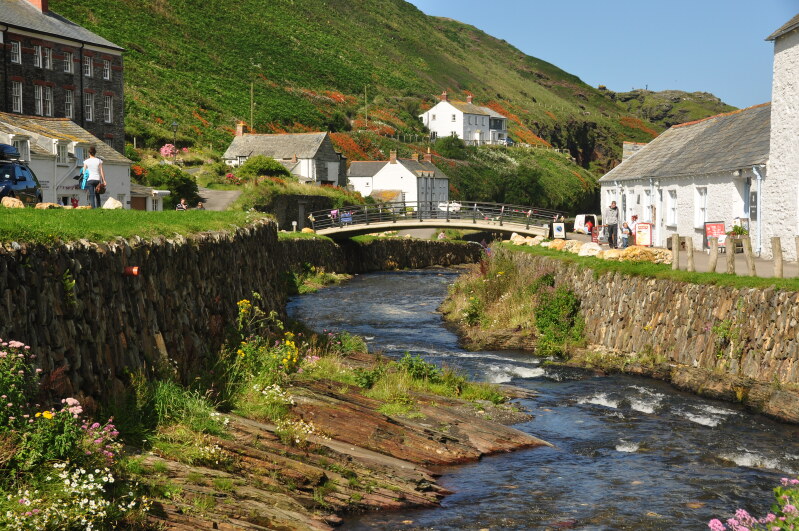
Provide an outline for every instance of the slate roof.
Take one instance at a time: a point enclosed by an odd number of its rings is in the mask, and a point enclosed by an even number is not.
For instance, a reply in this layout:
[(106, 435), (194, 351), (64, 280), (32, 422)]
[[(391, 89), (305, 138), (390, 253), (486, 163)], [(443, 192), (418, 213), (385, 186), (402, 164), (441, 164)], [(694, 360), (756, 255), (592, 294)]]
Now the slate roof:
[[(121, 164), (133, 164), (130, 160), (93, 135), (70, 120), (65, 118), (52, 118), (20, 115), (0, 112), (0, 131), (10, 133), (28, 135), (33, 134), (48, 138), (95, 145), (97, 150), (97, 156), (105, 161)], [(31, 146), (31, 153), (52, 155), (52, 151), (46, 147), (38, 147), (32, 137)]]
[(485, 115), (494, 118), (506, 118), (505, 116), (487, 107), (475, 105), (471, 103), (458, 101), (449, 101), (449, 103), (459, 110), (464, 113), (478, 115)]
[(398, 157), (397, 162), (403, 165), (407, 169), (419, 177), (424, 173), (433, 172), (433, 178), (448, 179), (447, 175), (439, 169), (431, 162), (418, 161), (411, 159), (399, 159)]
[(372, 177), (388, 163), (387, 161), (352, 161), (348, 170), (348, 177)]
[(769, 154), (771, 104), (767, 103), (760, 105), (715, 116), (694, 122), (673, 126), (602, 177), (599, 182), (647, 178), (684, 177), (730, 171), (768, 162)]
[(99, 36), (52, 11), (42, 13), (26, 0), (2, 0), (2, 9), (0, 9), (0, 24), (6, 25), (16, 28), (25, 29), (86, 43), (97, 45), (122, 51), (123, 48)]
[(791, 31), (799, 27), (799, 13), (790, 20), (771, 34), (765, 40), (769, 41), (774, 40)]
[(324, 131), (316, 133), (282, 134), (246, 134), (235, 137), (224, 154), (223, 159), (234, 160), (241, 156), (246, 157), (257, 155), (264, 155), (276, 159), (290, 159), (296, 155), (298, 159), (313, 159), (327, 135)]

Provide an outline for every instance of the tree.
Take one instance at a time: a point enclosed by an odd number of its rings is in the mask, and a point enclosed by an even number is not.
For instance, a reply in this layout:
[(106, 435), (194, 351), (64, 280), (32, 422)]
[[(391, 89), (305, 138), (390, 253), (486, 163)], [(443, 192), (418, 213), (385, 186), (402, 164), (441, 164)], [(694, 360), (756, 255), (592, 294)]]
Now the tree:
[(200, 199), (197, 185), (192, 176), (182, 170), (178, 166), (163, 164), (150, 167), (146, 175), (147, 186), (170, 189), (171, 195), (164, 200), (164, 206), (167, 208), (173, 208), (179, 202), (181, 198), (185, 198), (189, 205), (195, 205)]
[(446, 158), (461, 160), (465, 160), (468, 155), (468, 150), (464, 142), (456, 136), (452, 135), (452, 136), (438, 138), (435, 143), (434, 147), (437, 153)]

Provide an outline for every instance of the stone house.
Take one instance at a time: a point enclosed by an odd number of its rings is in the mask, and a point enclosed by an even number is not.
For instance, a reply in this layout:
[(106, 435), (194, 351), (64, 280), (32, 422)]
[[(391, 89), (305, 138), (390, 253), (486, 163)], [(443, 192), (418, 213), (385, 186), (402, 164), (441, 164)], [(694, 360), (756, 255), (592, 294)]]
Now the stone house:
[(346, 181), (346, 157), (335, 150), (329, 134), (325, 132), (290, 134), (253, 134), (245, 132), (244, 124), (238, 123), (236, 131), (236, 135), (223, 156), (225, 163), (233, 167), (239, 166), (251, 156), (262, 155), (273, 158), (284, 166), (303, 183), (321, 185), (345, 186)]
[[(398, 201), (428, 203), (434, 207), (440, 202), (448, 202), (449, 182), (447, 175), (434, 165), (430, 154), (425, 155), (421, 161), (416, 154), (411, 159), (398, 159), (395, 151), (391, 151), (389, 161), (355, 161), (351, 163), (348, 176), (349, 184), (364, 197), (368, 196), (377, 197), (387, 194), (396, 197)], [(400, 195), (395, 192), (399, 191)]]
[(664, 246), (671, 233), (693, 236), (695, 248), (703, 248), (703, 221), (723, 221), (728, 231), (737, 218), (748, 221), (753, 250), (764, 258), (772, 258), (771, 237), (781, 237), (785, 259), (797, 260), (794, 237), (799, 234), (799, 134), (799, 14), (765, 39), (774, 42), (772, 102), (673, 127), (623, 161), (599, 180), (603, 211), (612, 200), (617, 201), (625, 220), (636, 214), (640, 220), (654, 223), (654, 245)]
[(474, 105), (472, 95), (468, 96), (466, 101), (450, 101), (445, 90), (440, 96), (440, 100), (436, 105), (419, 116), (424, 125), (430, 130), (432, 138), (451, 136), (456, 136), (468, 144), (474, 145), (491, 144), (505, 144), (508, 138), (506, 117), (487, 107)]
[(104, 171), (108, 186), (104, 199), (109, 196), (116, 198), (126, 207), (130, 206), (131, 193), (130, 172), (131, 161), (105, 143), (67, 118), (51, 118), (19, 115), (0, 112), (0, 143), (11, 144), (19, 150), (22, 160), (27, 163), (39, 180), (44, 202), (68, 204), (74, 195), (82, 205), (88, 204), (87, 192), (80, 189), (74, 176), (79, 173), (90, 146), (95, 144), (98, 157), (103, 160)]
[[(769, 154), (769, 138), (771, 105), (764, 104), (758, 106), (672, 127), (645, 146), (628, 146), (627, 157), (615, 168), (600, 178), (602, 212), (615, 200), (620, 210), (620, 224), (624, 221), (630, 222), (634, 214), (639, 221), (653, 223), (653, 244), (666, 247), (668, 237), (675, 232), (683, 236), (692, 236), (696, 249), (703, 249), (704, 222), (722, 221), (730, 228), (736, 218), (750, 218), (750, 226), (758, 222), (757, 197), (757, 178), (765, 175)], [(632, 147), (641, 147), (636, 152)]]
[(0, 112), (69, 119), (120, 152), (124, 151), (123, 48), (49, 10), (48, 0), (4, 0), (0, 12), (0, 64), (4, 65), (0, 79)]

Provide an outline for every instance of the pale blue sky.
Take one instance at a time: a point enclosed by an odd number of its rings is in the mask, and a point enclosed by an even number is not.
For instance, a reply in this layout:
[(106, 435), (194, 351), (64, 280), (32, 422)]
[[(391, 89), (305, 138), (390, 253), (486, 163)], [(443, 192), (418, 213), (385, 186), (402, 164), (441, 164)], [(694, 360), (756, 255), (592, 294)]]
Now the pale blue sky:
[(503, 1), (469, 0), (408, 0), (426, 14), (452, 18), (474, 26), (515, 46), (526, 54), (545, 60), (595, 86), (603, 84), (615, 92), (647, 87), (656, 91), (670, 89), (711, 92), (730, 105), (746, 107), (770, 101), (773, 51), (773, 43), (763, 39), (799, 12), (799, 0), (545, 0), (507, 0)]

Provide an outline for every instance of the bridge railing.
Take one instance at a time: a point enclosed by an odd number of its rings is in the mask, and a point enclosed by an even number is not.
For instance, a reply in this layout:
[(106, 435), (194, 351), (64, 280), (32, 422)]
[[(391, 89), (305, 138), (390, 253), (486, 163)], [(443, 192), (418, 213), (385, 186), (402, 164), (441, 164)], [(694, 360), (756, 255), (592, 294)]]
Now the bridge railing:
[(350, 205), (335, 209), (314, 211), (308, 217), (313, 229), (317, 231), (333, 228), (343, 228), (352, 225), (365, 225), (381, 223), (393, 223), (413, 221), (440, 221), (445, 223), (451, 220), (470, 220), (475, 224), (488, 221), (501, 226), (505, 224), (522, 225), (529, 229), (532, 226), (545, 226), (566, 213), (549, 209), (507, 204), (479, 202), (433, 202), (429, 201), (415, 202), (404, 201), (365, 205)]

